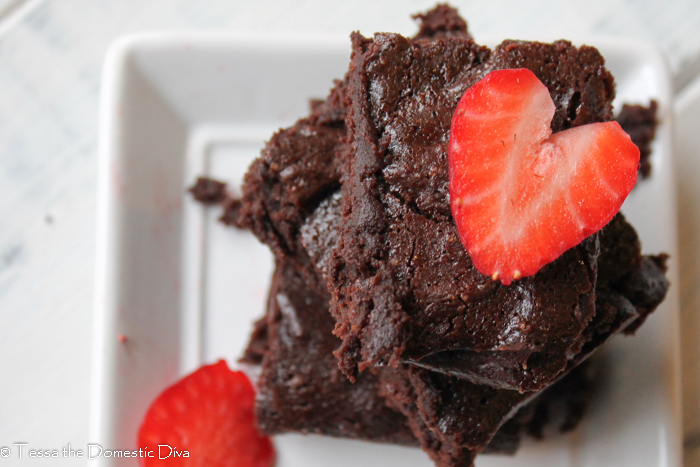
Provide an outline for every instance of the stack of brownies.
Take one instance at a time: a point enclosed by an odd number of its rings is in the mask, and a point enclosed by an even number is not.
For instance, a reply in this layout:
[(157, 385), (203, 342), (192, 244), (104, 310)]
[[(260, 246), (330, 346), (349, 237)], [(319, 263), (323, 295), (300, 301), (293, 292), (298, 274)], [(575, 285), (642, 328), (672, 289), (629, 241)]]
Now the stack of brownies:
[(573, 427), (580, 416), (590, 385), (584, 362), (610, 335), (633, 332), (659, 304), (666, 294), (665, 256), (642, 256), (636, 232), (619, 213), (610, 224), (533, 275), (506, 286), (476, 271), (459, 239), (449, 204), (447, 149), (451, 117), (462, 93), (492, 70), (528, 67), (548, 88), (556, 106), (552, 131), (611, 119), (614, 81), (597, 49), (561, 41), (551, 44), (507, 41), (492, 49), (474, 43), (462, 18), (448, 6), (440, 6), (417, 18), (421, 29), (413, 39), (382, 33), (370, 38), (352, 34), (353, 53), (346, 79), (337, 82), (325, 101), (312, 102), (311, 115), (274, 135), (245, 177), (242, 198), (229, 204), (224, 219), (249, 229), (274, 252), (276, 264), (265, 316), (257, 323), (244, 361), (262, 364), (256, 410), (259, 427), (265, 433), (303, 432), (407, 445), (420, 445), (439, 466), (470, 466), (478, 452), (515, 452), (523, 432), (540, 433), (555, 406), (565, 407), (564, 428)]

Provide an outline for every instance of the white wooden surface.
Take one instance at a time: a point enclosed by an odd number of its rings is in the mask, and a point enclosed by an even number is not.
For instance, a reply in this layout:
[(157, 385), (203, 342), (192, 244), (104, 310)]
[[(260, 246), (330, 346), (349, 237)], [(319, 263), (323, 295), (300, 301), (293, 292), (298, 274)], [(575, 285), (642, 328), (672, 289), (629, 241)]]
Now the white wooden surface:
[[(395, 2), (380, 0), (332, 2), (320, 0), (275, 1), (187, 0), (0, 0), (0, 447), (26, 442), (34, 449), (60, 449), (68, 444), (84, 447), (89, 441), (87, 437), (95, 219), (96, 125), (101, 62), (108, 44), (118, 36), (135, 31), (179, 29), (310, 32), (395, 31), (410, 34), (414, 29), (408, 13), (426, 10), (434, 3), (428, 0)], [(669, 1), (595, 0), (586, 2), (473, 0), (453, 2), (468, 20), (474, 36), (486, 35), (507, 38), (525, 38), (544, 33), (570, 37), (593, 33), (636, 37), (655, 42), (666, 53), (680, 91), (700, 72), (700, 4), (692, 0)], [(682, 257), (689, 258), (697, 252), (700, 229), (692, 222), (700, 214), (700, 192), (696, 188), (700, 157), (692, 152), (693, 145), (679, 156)], [(684, 260), (681, 265), (685, 336), (685, 364), (692, 368), (685, 375), (698, 375), (699, 305), (700, 254), (697, 261)], [(697, 381), (687, 380), (687, 465), (700, 465), (700, 427)], [(69, 459), (34, 460), (0, 459), (0, 465), (82, 465)]]

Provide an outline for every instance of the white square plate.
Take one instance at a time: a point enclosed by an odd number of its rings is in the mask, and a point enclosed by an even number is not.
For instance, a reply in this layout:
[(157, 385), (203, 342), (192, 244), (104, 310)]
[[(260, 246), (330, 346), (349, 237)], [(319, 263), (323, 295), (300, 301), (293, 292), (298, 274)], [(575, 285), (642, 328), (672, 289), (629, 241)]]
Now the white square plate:
[[(342, 77), (349, 63), (349, 40), (344, 37), (240, 37), (229, 35), (165, 34), (133, 36), (113, 45), (105, 65), (101, 113), (97, 274), (90, 442), (109, 450), (134, 449), (139, 422), (153, 398), (164, 388), (203, 363), (225, 358), (233, 366), (245, 347), (253, 320), (262, 315), (272, 266), (271, 255), (251, 235), (216, 223), (219, 211), (198, 206), (185, 192), (198, 175), (208, 175), (238, 185), (246, 168), (273, 132), (307, 113), (308, 98), (325, 96), (334, 78)], [(607, 367), (605, 383), (579, 430), (543, 443), (526, 443), (516, 457), (481, 456), (477, 466), (623, 466), (675, 467), (680, 465), (678, 374), (677, 289), (673, 286), (666, 301), (634, 338), (615, 337), (605, 348)], [(659, 101), (661, 122), (653, 148), (653, 176), (635, 189), (622, 209), (642, 237), (645, 252), (671, 252), (669, 278), (677, 285), (675, 200), (671, 152), (670, 92), (665, 63), (655, 51), (637, 43), (590, 39), (585, 42), (599, 47), (617, 80), (618, 102), (647, 103), (651, 97)], [(313, 436), (285, 435), (276, 438), (280, 467), (349, 466), (431, 466), (427, 456), (419, 450)], [(135, 459), (98, 459), (93, 465), (111, 466), (136, 465)]]

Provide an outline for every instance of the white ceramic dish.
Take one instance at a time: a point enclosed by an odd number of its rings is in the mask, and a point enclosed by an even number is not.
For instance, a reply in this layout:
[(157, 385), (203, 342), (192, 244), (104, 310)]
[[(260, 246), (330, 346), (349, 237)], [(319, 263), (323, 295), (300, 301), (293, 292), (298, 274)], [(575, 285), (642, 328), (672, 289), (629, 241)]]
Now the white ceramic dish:
[[(120, 41), (111, 48), (105, 65), (101, 111), (98, 249), (90, 442), (101, 444), (104, 449), (133, 449), (140, 420), (150, 402), (162, 389), (204, 362), (225, 358), (233, 365), (246, 344), (253, 320), (262, 314), (272, 263), (269, 253), (248, 234), (224, 227), (215, 221), (219, 211), (198, 206), (184, 192), (197, 176), (204, 174), (238, 184), (246, 168), (273, 131), (305, 114), (310, 97), (324, 97), (334, 78), (342, 77), (348, 65), (349, 41), (344, 37), (239, 37), (228, 35), (175, 34), (134, 36)], [(477, 466), (624, 466), (675, 467), (680, 466), (677, 330), (678, 303), (676, 289), (672, 288), (668, 299), (634, 338), (615, 338), (604, 348), (609, 364), (604, 387), (578, 431), (543, 443), (526, 443), (515, 458), (482, 456)], [(657, 52), (634, 43), (606, 40), (587, 40), (600, 48), (617, 80), (618, 101), (647, 103), (650, 98), (659, 100), (661, 123), (653, 148), (653, 177), (635, 189), (623, 209), (642, 237), (645, 252), (676, 252), (675, 203), (671, 150), (670, 91), (665, 64)], [(286, 435), (276, 438), (280, 466), (431, 466), (420, 450), (309, 436)], [(99, 458), (93, 464), (105, 466), (137, 465), (133, 459)], [(677, 283), (676, 260), (670, 260), (672, 282)]]

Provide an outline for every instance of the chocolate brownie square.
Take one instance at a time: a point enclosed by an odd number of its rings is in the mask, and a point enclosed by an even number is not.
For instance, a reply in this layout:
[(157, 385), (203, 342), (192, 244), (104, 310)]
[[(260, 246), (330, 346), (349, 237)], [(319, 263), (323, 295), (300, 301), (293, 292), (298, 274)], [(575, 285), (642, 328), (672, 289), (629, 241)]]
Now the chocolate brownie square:
[[(571, 388), (570, 381), (581, 377), (571, 373), (608, 339), (619, 332), (636, 326), (643, 321), (663, 299), (668, 286), (664, 273), (663, 257), (642, 257), (636, 232), (619, 213), (600, 234), (600, 272), (597, 284), (596, 314), (584, 331), (582, 350), (568, 363), (561, 381), (544, 390), (525, 393), (475, 383), (465, 379), (403, 363), (397, 369), (387, 366), (371, 369), (380, 376), (382, 393), (391, 405), (405, 415), (411, 428), (423, 447), (439, 466), (467, 465), (490, 443), (491, 448), (508, 443), (508, 432), (519, 440), (520, 432), (514, 428), (529, 410), (521, 406), (527, 404), (531, 413), (540, 414), (527, 429), (532, 432), (541, 432), (542, 414), (549, 410), (548, 405), (556, 399), (553, 394), (559, 393), (562, 398), (566, 393), (554, 389), (561, 384)], [(319, 276), (326, 277), (329, 272), (329, 251), (333, 251), (338, 240), (338, 227), (342, 198), (337, 194), (320, 204), (300, 229), (300, 240)], [(459, 367), (472, 360), (462, 358), (448, 364)], [(574, 411), (581, 392), (573, 392), (571, 396)], [(498, 365), (484, 357), (485, 362), (497, 371)], [(566, 417), (575, 420), (575, 412)], [(639, 288), (629, 287), (633, 282)]]
[(449, 37), (438, 41), (411, 40), (396, 34), (376, 34), (372, 40), (355, 34), (347, 90), (350, 107), (347, 118), (349, 149), (344, 160), (343, 203), (339, 245), (332, 257), (329, 284), (333, 298), (331, 310), (338, 323), (336, 332), (344, 341), (337, 354), (343, 371), (351, 377), (369, 366), (407, 362), (457, 374), (474, 382), (523, 391), (542, 389), (560, 374), (585, 343), (584, 331), (595, 315), (598, 243), (596, 234), (532, 276), (505, 287), (478, 272), (461, 244), (452, 218), (449, 201), (447, 146), (451, 116), (463, 92), (493, 69), (524, 67), (531, 69), (549, 89), (557, 108), (551, 127), (555, 132), (574, 126), (610, 119), (615, 86), (597, 50), (586, 46), (577, 48), (564, 41), (548, 44), (507, 41), (492, 51), (462, 37)]
[[(297, 431), (404, 444), (416, 443), (404, 431), (408, 425), (421, 445), (439, 466), (470, 465), (477, 452), (514, 452), (524, 431), (538, 434), (556, 406), (565, 407), (566, 428), (572, 428), (580, 416), (585, 397), (577, 388), (586, 382), (578, 371), (573, 371), (539, 396), (474, 384), (465, 380), (407, 365), (398, 368), (384, 367), (360, 375), (354, 385), (340, 375), (331, 352), (340, 342), (332, 335), (333, 321), (327, 310), (329, 297), (322, 280), (307, 282), (315, 273), (308, 270), (310, 264), (288, 263), (278, 266), (271, 289), (265, 330), (257, 326), (250, 344), (261, 354), (260, 336), (267, 336), (261, 378), (259, 382), (258, 417), (261, 427), (271, 433)], [(616, 255), (605, 262), (612, 269), (603, 274), (614, 282), (604, 285), (597, 305), (600, 311), (590, 329), (589, 342), (577, 359), (589, 354), (606, 339), (633, 320), (643, 319), (649, 309), (636, 307), (616, 288), (641, 274), (647, 279), (636, 282), (640, 287), (631, 299), (648, 305), (651, 301), (660, 300), (652, 285), (664, 276), (662, 269), (646, 270), (637, 250), (614, 249)], [(301, 230), (303, 239), (325, 245), (332, 244), (333, 225), (339, 202), (337, 197), (322, 204)], [(601, 240), (606, 252), (633, 231), (620, 215), (603, 233)], [(325, 269), (321, 247), (312, 257), (321, 258), (315, 270), (317, 275)], [(379, 394), (384, 395), (395, 412), (383, 406)], [(534, 398), (532, 402), (510, 417), (520, 406)], [(364, 423), (373, 423), (370, 430)]]
[[(299, 263), (286, 273), (288, 285), (276, 276), (269, 302), (271, 321), (262, 321), (255, 329), (250, 354), (269, 355), (260, 388), (259, 416), (263, 427), (270, 432), (302, 431), (402, 443), (391, 438), (397, 432), (390, 426), (385, 426), (378, 432), (364, 432), (361, 424), (347, 425), (347, 414), (327, 413), (324, 405), (321, 410), (310, 409), (316, 404), (334, 404), (331, 398), (323, 400), (313, 396), (327, 386), (332, 389), (330, 396), (337, 395), (341, 401), (356, 400), (355, 390), (363, 394), (359, 399), (371, 397), (366, 381), (372, 381), (377, 376), (367, 372), (359, 375), (357, 383), (351, 384), (338, 374), (335, 360), (330, 354), (340, 341), (331, 335), (334, 322), (327, 310), (329, 296), (323, 287), (324, 281), (314, 276), (328, 274), (329, 254), (336, 244), (341, 195), (336, 193), (320, 204), (308, 218), (295, 238), (297, 254), (291, 259)], [(519, 410), (517, 416), (504, 421), (516, 408), (534, 395), (476, 385), (467, 381), (409, 366), (375, 369), (381, 381), (369, 384), (388, 398), (392, 407), (404, 415), (406, 423), (424, 448), (439, 465), (467, 465), (479, 451), (511, 452), (516, 449), (523, 429), (536, 433), (542, 421), (541, 415), (528, 422), (527, 414), (546, 412), (553, 399), (542, 395), (533, 403)], [(643, 268), (636, 233), (619, 215), (601, 235), (600, 298), (609, 293), (618, 299), (599, 302), (601, 310), (587, 329), (589, 344), (579, 356), (587, 355), (618, 328), (637, 318), (639, 311), (613, 289), (615, 285), (629, 283), (631, 277)], [(318, 322), (326, 320), (324, 339), (310, 338), (303, 333), (322, 329)], [(658, 299), (644, 291), (634, 301), (647, 304)], [(658, 282), (664, 274), (658, 269), (652, 274), (646, 274), (655, 280), (634, 281), (639, 284)], [(278, 299), (280, 290), (286, 290), (285, 312), (281, 311)], [(320, 345), (324, 350), (310, 350), (303, 345)], [(323, 379), (333, 373), (330, 386)], [(569, 380), (569, 376), (543, 394)], [(310, 319), (314, 307), (318, 315)], [(279, 343), (270, 345), (271, 336)], [(288, 381), (303, 382), (289, 386)], [(492, 436), (489, 446), (482, 446)], [(307, 323), (308, 327), (301, 328), (299, 323)], [(307, 356), (305, 364), (298, 360)], [(276, 350), (266, 354), (268, 347)], [(261, 344), (267, 338), (267, 346)]]

